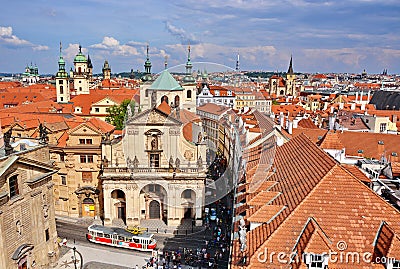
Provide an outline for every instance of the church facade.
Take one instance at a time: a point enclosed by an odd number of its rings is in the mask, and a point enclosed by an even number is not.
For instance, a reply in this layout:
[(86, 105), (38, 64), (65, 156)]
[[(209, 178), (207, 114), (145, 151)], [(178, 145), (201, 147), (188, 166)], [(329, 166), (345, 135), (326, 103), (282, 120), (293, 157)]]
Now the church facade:
[(141, 89), (141, 95), (140, 109), (136, 106), (132, 109), (128, 106), (127, 118), (123, 137), (118, 140), (107, 139), (103, 141), (102, 151), (104, 168), (101, 176), (102, 188), (102, 194), (104, 201), (104, 225), (111, 225), (123, 222), (126, 226), (139, 225), (142, 220), (161, 220), (169, 226), (179, 226), (184, 219), (196, 220), (196, 225), (201, 225), (201, 221), (205, 198), (206, 158), (206, 147), (200, 119), (193, 112), (195, 108), (195, 92), (193, 97), (187, 99), (187, 90), (178, 83), (168, 71), (164, 70), (155, 81), (147, 80)]

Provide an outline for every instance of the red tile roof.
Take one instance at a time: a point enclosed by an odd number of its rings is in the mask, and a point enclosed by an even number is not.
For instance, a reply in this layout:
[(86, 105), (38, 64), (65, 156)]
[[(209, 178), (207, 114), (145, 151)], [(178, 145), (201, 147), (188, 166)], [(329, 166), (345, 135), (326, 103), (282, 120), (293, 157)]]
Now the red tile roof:
[[(276, 267), (281, 266), (276, 259), (270, 264), (263, 263), (259, 258), (260, 251), (265, 249), (269, 251), (291, 253), (302, 241), (300, 251), (305, 252), (313, 250), (318, 251), (330, 249), (337, 250), (337, 244), (344, 240), (349, 251), (373, 253), (374, 249), (372, 245), (382, 220), (386, 221), (395, 231), (400, 231), (400, 212), (391, 206), (359, 180), (356, 176), (348, 170), (338, 164), (329, 156), (303, 135), (298, 135), (277, 149), (274, 161), (275, 173), (267, 180), (279, 182), (269, 189), (269, 191), (282, 193), (269, 204), (287, 207), (273, 219), (252, 230), (247, 233), (247, 245), (246, 254), (250, 263), (246, 266), (237, 265), (241, 255), (238, 246), (238, 241), (235, 239), (233, 257), (233, 268), (266, 268), (272, 264)], [(362, 268), (370, 264), (329, 264), (329, 268)], [(314, 219), (313, 223), (309, 224), (310, 218)]]
[(332, 131), (328, 131), (325, 135), (317, 144), (323, 149), (328, 149), (341, 150), (345, 148), (343, 144), (341, 142), (338, 133)]

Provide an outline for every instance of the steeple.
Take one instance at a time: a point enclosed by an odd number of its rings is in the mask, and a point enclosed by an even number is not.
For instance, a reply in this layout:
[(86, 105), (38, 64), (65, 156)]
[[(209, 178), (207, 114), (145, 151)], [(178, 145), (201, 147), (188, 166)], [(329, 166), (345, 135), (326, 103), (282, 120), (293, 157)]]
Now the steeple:
[(58, 62), (59, 68), (59, 69), (56, 76), (59, 77), (63, 77), (68, 75), (65, 70), (65, 60), (63, 59), (62, 52), (62, 44), (60, 41), (60, 53)]
[(104, 62), (102, 70), (103, 74), (103, 78), (106, 79), (111, 79), (111, 69), (107, 60), (104, 61), (106, 62)]
[(93, 68), (93, 67), (89, 54), (88, 55), (88, 60), (87, 58), (88, 68)]
[(68, 103), (70, 99), (69, 75), (65, 68), (65, 62), (62, 55), (62, 44), (60, 41), (60, 53), (58, 62), (59, 68), (59, 69), (56, 75), (56, 88), (57, 102), (60, 103)]
[(168, 69), (168, 57), (166, 54), (164, 62), (164, 69)]
[(141, 78), (143, 82), (144, 81), (148, 81), (152, 80), (151, 71), (151, 69), (152, 65), (149, 59), (149, 45), (147, 45), (146, 54), (146, 60), (144, 65), (145, 69), (145, 75)]
[(195, 81), (194, 77), (192, 75), (192, 64), (190, 59), (190, 55), (191, 47), (190, 49), (190, 44), (189, 42), (188, 49), (188, 56), (187, 61), (185, 66), (186, 68), (186, 73), (184, 79), (183, 77), (183, 82), (186, 83), (194, 83)]
[(291, 55), (289, 67), (287, 73), (287, 74), (292, 75), (294, 74), (293, 70), (292, 61), (292, 55)]
[(237, 55), (236, 67), (236, 71), (239, 71), (239, 52)]

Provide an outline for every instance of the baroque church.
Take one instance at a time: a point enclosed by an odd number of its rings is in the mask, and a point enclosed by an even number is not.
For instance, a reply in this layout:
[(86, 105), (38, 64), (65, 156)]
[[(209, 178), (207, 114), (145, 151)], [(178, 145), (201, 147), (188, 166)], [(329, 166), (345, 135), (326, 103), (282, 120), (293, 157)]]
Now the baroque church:
[(206, 147), (200, 118), (196, 114), (196, 82), (192, 75), (192, 66), (189, 46), (185, 77), (179, 83), (167, 69), (161, 72), (154, 81), (151, 71), (151, 63), (149, 59), (147, 46), (147, 59), (145, 63), (145, 74), (142, 78), (143, 83), (140, 89), (140, 104), (131, 103), (128, 107), (125, 127), (123, 136), (119, 139), (104, 139), (102, 144), (103, 170), (101, 177), (104, 206), (104, 225), (140, 225), (143, 220), (154, 220), (161, 221), (170, 226), (178, 226), (186, 219), (195, 220), (196, 225), (202, 225), (202, 215), (205, 199), (206, 159)]
[(62, 46), (60, 42), (60, 54), (58, 63), (59, 69), (56, 75), (56, 87), (57, 103), (67, 103), (70, 101), (71, 95), (90, 94), (90, 89), (93, 83), (93, 67), (89, 54), (87, 58), (82, 52), (82, 48), (79, 44), (79, 50), (78, 54), (74, 57), (74, 69), (71, 68), (69, 75), (65, 68), (65, 61), (62, 55)]

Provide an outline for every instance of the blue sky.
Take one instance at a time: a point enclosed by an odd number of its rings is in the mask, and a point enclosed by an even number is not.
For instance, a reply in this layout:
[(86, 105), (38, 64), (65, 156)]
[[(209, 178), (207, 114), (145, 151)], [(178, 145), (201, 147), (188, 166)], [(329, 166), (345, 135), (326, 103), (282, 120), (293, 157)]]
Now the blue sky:
[(158, 72), (163, 69), (165, 57), (168, 56), (168, 65), (172, 66), (185, 63), (187, 55), (187, 46), (190, 41), (192, 62), (212, 62), (234, 68), (238, 52), (240, 56), (240, 66), (242, 70), (286, 71), (292, 54), (295, 72), (338, 72), (361, 73), (365, 68), (368, 73), (380, 73), (386, 68), (390, 74), (400, 73), (400, 1), (396, 0), (329, 0), (325, 1), (309, 0), (192, 0), (181, 1), (175, 0), (162, 1), (148, 0), (144, 1), (128, 0), (81, 0), (59, 1), (40, 0), (32, 1), (21, 0), (11, 1), (1, 0), (2, 14), (0, 18), (0, 72), (23, 72), (26, 65), (32, 63), (37, 65), (40, 73), (56, 73), (58, 69), (59, 43), (62, 42), (62, 51), (68, 69), (72, 68), (74, 56), (78, 53), (78, 45), (82, 44), (83, 52), (91, 57), (95, 73), (99, 73), (105, 60), (109, 62), (113, 73), (132, 70), (144, 70), (146, 44), (150, 44), (150, 59), (153, 65), (152, 72)]

